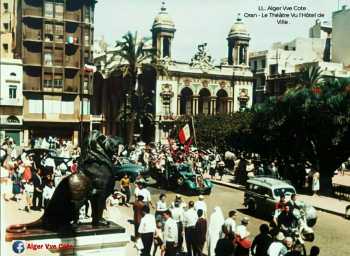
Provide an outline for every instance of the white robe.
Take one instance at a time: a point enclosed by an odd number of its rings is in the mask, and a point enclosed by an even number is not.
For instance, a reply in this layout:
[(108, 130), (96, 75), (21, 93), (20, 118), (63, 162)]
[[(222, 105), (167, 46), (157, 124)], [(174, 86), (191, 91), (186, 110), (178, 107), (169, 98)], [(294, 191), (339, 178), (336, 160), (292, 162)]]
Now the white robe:
[(209, 221), (208, 236), (208, 256), (215, 256), (215, 250), (217, 242), (220, 238), (221, 230), (222, 232), (222, 227), (224, 224), (224, 216), (220, 207), (216, 206), (218, 207), (215, 207), (213, 212), (210, 217)]

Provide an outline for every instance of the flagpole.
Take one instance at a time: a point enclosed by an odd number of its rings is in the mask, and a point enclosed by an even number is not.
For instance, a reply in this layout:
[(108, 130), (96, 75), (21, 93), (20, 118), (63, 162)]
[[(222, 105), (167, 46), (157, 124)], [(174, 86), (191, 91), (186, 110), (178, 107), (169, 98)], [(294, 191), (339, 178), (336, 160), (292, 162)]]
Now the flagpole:
[(196, 137), (195, 127), (194, 124), (194, 120), (193, 116), (191, 116), (192, 122), (192, 127), (194, 135), (194, 142), (196, 146), (197, 147), (198, 147)]

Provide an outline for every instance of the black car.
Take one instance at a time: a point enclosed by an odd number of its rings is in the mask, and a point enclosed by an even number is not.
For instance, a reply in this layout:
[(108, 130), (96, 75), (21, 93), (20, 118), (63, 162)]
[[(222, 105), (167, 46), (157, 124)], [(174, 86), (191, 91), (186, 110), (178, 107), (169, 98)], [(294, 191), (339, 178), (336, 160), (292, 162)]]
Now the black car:
[(172, 163), (168, 163), (164, 171), (153, 169), (151, 176), (156, 180), (158, 184), (174, 189), (181, 190), (189, 194), (193, 195), (204, 194), (209, 195), (213, 186), (210, 180), (203, 178), (203, 176), (194, 172), (189, 164), (185, 163), (178, 164)]

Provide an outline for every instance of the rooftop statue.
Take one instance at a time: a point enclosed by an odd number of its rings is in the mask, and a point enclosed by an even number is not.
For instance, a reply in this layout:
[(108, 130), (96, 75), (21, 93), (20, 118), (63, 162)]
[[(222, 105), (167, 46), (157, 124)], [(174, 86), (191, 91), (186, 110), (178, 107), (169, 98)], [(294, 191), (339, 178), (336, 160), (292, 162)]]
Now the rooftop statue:
[(18, 233), (35, 228), (39, 228), (59, 232), (66, 232), (75, 228), (79, 215), (79, 210), (86, 200), (90, 200), (92, 208), (92, 226), (103, 226), (108, 225), (108, 222), (102, 218), (102, 214), (105, 207), (106, 198), (113, 192), (114, 184), (114, 179), (112, 171), (112, 157), (117, 151), (121, 140), (114, 137), (108, 137), (102, 134), (98, 131), (94, 130), (90, 134), (86, 141), (81, 155), (79, 161), (79, 172), (65, 177), (58, 185), (41, 218), (31, 223), (26, 224), (12, 225), (7, 228), (7, 232), (12, 233)]
[(212, 57), (209, 55), (207, 49), (206, 50), (207, 43), (202, 43), (204, 44), (199, 44), (197, 48), (198, 50), (198, 51), (191, 60), (190, 66), (195, 68), (199, 68), (203, 70), (214, 69)]

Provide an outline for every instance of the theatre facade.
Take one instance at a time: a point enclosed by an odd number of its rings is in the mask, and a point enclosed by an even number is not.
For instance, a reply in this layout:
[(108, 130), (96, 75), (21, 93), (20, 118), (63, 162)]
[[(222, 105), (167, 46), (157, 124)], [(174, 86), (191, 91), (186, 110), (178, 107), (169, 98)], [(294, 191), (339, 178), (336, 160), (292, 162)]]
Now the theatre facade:
[[(207, 44), (203, 43), (198, 45), (196, 54), (187, 62), (180, 62), (172, 57), (172, 46), (176, 33), (175, 25), (164, 6), (154, 20), (152, 27), (152, 47), (156, 49), (159, 57), (159, 64), (165, 67), (166, 73), (153, 75), (141, 73), (139, 81), (140, 85), (153, 95), (153, 109), (154, 123), (146, 124), (139, 130), (141, 138), (146, 141), (165, 142), (177, 118), (181, 116), (227, 114), (238, 111), (242, 111), (252, 106), (253, 95), (253, 76), (249, 68), (249, 45), (250, 37), (245, 25), (239, 17), (231, 28), (225, 42), (223, 37), (223, 47), (227, 47), (228, 54), (219, 64), (215, 64), (210, 54), (207, 50)], [(94, 85), (94, 109), (98, 110), (96, 114), (104, 114), (106, 120), (104, 130), (106, 134), (117, 135), (123, 135), (123, 125), (117, 117), (118, 109), (121, 109), (123, 104), (122, 93), (114, 92), (117, 97), (111, 100), (112, 91), (122, 88), (122, 80), (113, 75), (113, 69), (118, 62), (113, 60), (113, 55), (110, 51), (110, 56), (101, 56), (95, 59), (95, 63), (98, 69)], [(112, 118), (117, 121), (108, 122)], [(97, 105), (103, 102), (102, 107)]]

